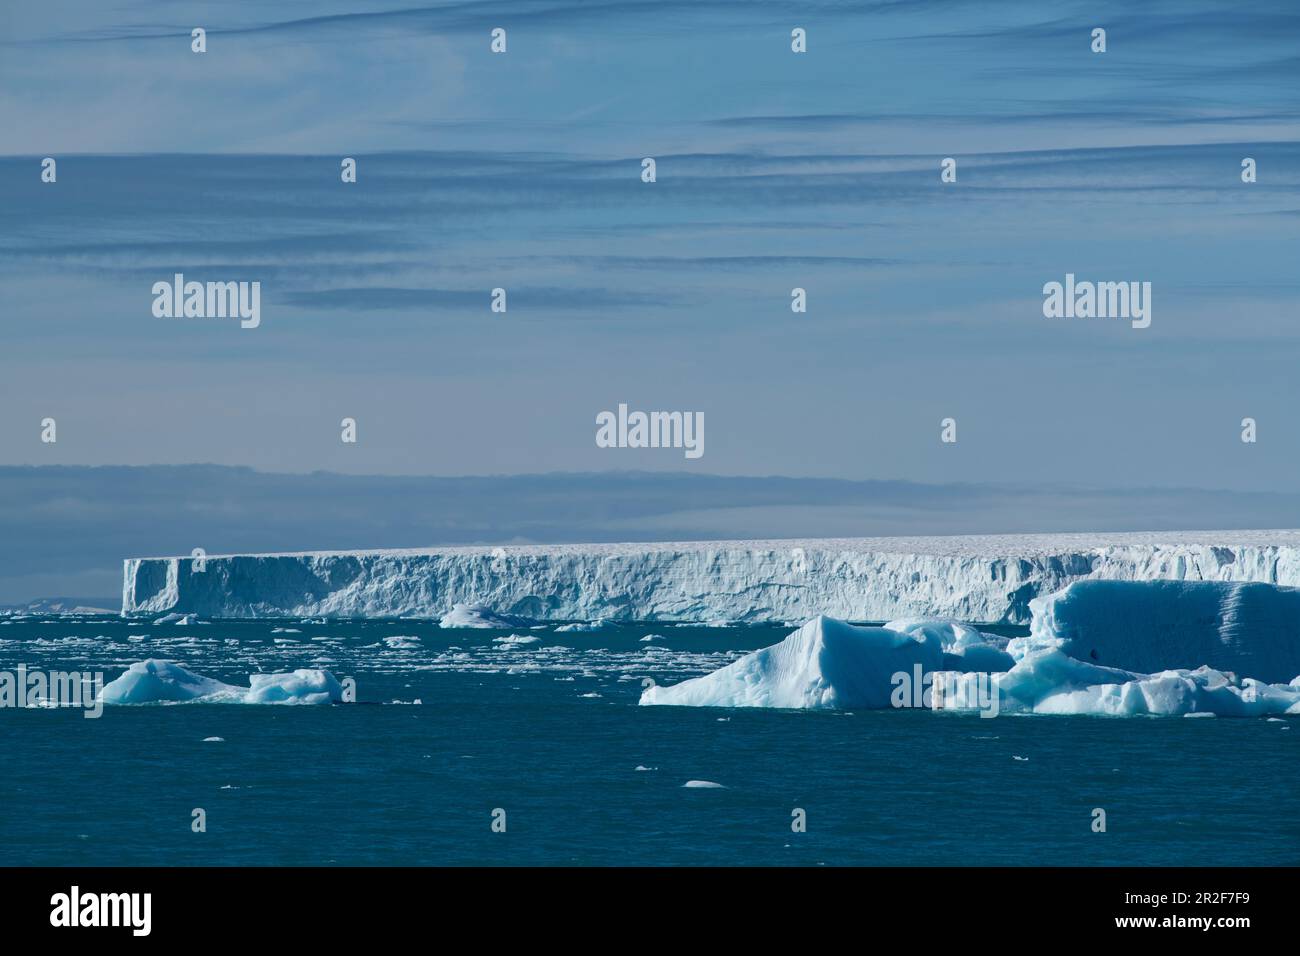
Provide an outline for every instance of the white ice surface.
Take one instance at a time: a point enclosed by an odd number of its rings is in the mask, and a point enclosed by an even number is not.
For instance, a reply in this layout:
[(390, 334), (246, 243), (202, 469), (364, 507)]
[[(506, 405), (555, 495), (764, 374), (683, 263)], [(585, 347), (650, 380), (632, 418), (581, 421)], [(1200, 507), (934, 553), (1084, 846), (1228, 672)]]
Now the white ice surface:
[(891, 677), (896, 672), (910, 672), (919, 664), (925, 673), (942, 670), (943, 650), (938, 637), (921, 630), (908, 635), (883, 628), (855, 626), (820, 615), (779, 643), (750, 654), (710, 674), (670, 686), (651, 686), (643, 692), (639, 703), (694, 706), (759, 707), (802, 709), (871, 708), (888, 707), (892, 688)]
[(1076, 659), (1147, 673), (1168, 668), (1194, 668), (1205, 665), (1270, 681), (1287, 681), (1300, 672), (1300, 590), (1255, 583), (1084, 581), (1032, 602), (1031, 637), (1015, 640), (1009, 648), (1013, 654), (1023, 648), (1057, 646)]
[[(945, 709), (988, 710), (989, 693), (996, 695), (997, 713), (1181, 716), (1196, 714), (1245, 717), (1300, 713), (1300, 677), (1277, 676), (1300, 669), (1295, 655), (1298, 593), (1271, 587), (1167, 582), (1079, 582), (1033, 605), (1031, 635), (1005, 642), (954, 620), (898, 620), (880, 628), (858, 628), (821, 615), (778, 643), (747, 655), (711, 673), (670, 686), (654, 686), (643, 691), (640, 704), (808, 709), (889, 707), (898, 674), (913, 675), (917, 666), (939, 686)], [(1103, 664), (1100, 659), (1148, 662), (1146, 672)], [(1267, 680), (1247, 676), (1251, 668), (1268, 675)], [(1211, 659), (1215, 665), (1183, 663)]]
[(480, 629), (503, 628), (525, 625), (530, 622), (517, 616), (498, 614), (482, 604), (455, 603), (450, 610), (439, 619), (439, 626), (443, 628), (476, 628)]
[(1125, 534), (984, 536), (543, 546), (217, 556), (207, 557), (200, 571), (189, 557), (128, 559), (124, 565), (123, 614), (196, 613), (203, 617), (444, 617), (458, 604), (475, 605), (493, 615), (549, 621), (631, 620), (693, 622), (725, 619), (744, 623), (802, 621), (823, 613), (845, 620), (874, 621), (923, 616), (982, 622), (1027, 622), (1030, 602), (1082, 579), (1133, 580), (1247, 581), (1300, 586), (1300, 531), (1217, 531)]
[(250, 687), (230, 685), (192, 672), (172, 661), (150, 659), (132, 664), (122, 675), (104, 686), (100, 697), (105, 704), (140, 704), (191, 701), (261, 704), (273, 703), (312, 704), (328, 703), (342, 700), (342, 687), (328, 670), (302, 669), (287, 673), (250, 675)]

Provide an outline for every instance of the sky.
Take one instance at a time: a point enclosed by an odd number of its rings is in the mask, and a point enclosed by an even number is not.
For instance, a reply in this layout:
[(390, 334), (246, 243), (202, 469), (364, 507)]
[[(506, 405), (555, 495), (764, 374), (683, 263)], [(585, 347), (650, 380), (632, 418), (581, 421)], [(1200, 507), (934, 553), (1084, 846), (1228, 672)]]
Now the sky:
[[(208, 463), (273, 473), (384, 476), (525, 475), (624, 471), (1034, 487), (1184, 488), (1287, 493), (1300, 460), (1296, 399), (1300, 157), (1300, 8), (1293, 3), (917, 2), (481, 2), (230, 0), (219, 3), (53, 1), (0, 6), (0, 466), (145, 466)], [(180, 272), (189, 280), (261, 282), (261, 324), (154, 317), (152, 285)], [(1151, 282), (1151, 323), (1043, 317), (1043, 285), (1070, 272), (1082, 280)], [(703, 413), (705, 451), (597, 447), (596, 415), (618, 407)], [(340, 182), (341, 158), (357, 159), (357, 183)], [(507, 289), (508, 311), (490, 311), (491, 289)], [(940, 182), (943, 158), (957, 159), (957, 182)], [(57, 182), (41, 182), (42, 158), (57, 159)], [(192, 28), (207, 30), (207, 52), (191, 52)], [(793, 28), (807, 30), (807, 53), (791, 52)], [(340, 441), (342, 418), (357, 421), (357, 442)], [(1258, 181), (1242, 183), (1242, 158), (1256, 160)], [(1106, 29), (1107, 52), (1091, 52), (1093, 28)], [(791, 312), (793, 288), (806, 289), (807, 312)], [(506, 30), (506, 53), (490, 51), (492, 29)], [(940, 441), (942, 419), (956, 420), (956, 443)], [(1257, 420), (1257, 442), (1240, 441), (1245, 417)], [(656, 182), (641, 181), (643, 158), (656, 159)], [(57, 421), (57, 442), (41, 441), (44, 418)]]
[(1207, 530), (1300, 527), (1300, 492), (1246, 493), (1176, 488), (1095, 489), (1076, 485), (943, 483), (764, 477), (722, 477), (679, 472), (572, 473), (489, 477), (423, 477), (269, 473), (227, 466), (52, 466), (0, 466), (0, 605), (53, 597), (79, 598), (105, 608), (118, 608), (124, 556), (189, 555), (197, 547), (211, 554), (503, 544), (866, 537), (1035, 532)]

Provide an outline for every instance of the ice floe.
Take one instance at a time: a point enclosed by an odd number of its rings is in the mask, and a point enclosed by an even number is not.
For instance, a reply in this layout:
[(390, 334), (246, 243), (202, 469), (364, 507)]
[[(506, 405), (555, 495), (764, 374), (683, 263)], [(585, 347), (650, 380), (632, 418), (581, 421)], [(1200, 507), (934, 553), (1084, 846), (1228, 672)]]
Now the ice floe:
[(132, 664), (122, 675), (104, 687), (101, 696), (104, 704), (139, 704), (195, 701), (261, 704), (279, 703), (294, 704), (320, 704), (342, 700), (342, 687), (329, 671), (302, 669), (287, 673), (250, 675), (250, 687), (230, 685), (195, 673), (172, 661), (150, 659)]

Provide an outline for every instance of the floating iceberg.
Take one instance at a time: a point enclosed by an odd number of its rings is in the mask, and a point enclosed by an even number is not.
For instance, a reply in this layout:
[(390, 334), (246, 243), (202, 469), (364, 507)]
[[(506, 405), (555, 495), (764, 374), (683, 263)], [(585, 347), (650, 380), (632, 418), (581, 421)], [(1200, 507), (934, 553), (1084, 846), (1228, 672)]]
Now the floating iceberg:
[(195, 615), (191, 614), (169, 613), (153, 621), (153, 625), (168, 624), (173, 624), (179, 626), (187, 626), (193, 624), (195, 620)]
[(450, 611), (440, 618), (439, 626), (443, 628), (509, 628), (527, 625), (531, 622), (517, 616), (497, 614), (485, 606), (477, 604), (455, 603)]
[[(988, 676), (997, 695), (1000, 712), (1108, 716), (1186, 716), (1192, 714), (1247, 717), (1300, 712), (1300, 686), (1271, 684), (1203, 666), (1194, 670), (1178, 669), (1145, 674), (1098, 666), (1071, 658), (1058, 649), (1031, 651), (1007, 672)], [(934, 677), (954, 702), (975, 700), (973, 681), (983, 675), (951, 673)], [(944, 709), (976, 709), (949, 702)]]
[(1085, 579), (1261, 582), (1274, 585), (1300, 585), (1300, 531), (1218, 531), (1143, 534), (986, 536), (452, 548), (426, 550), (209, 556), (200, 572), (189, 557), (133, 558), (124, 563), (122, 612), (127, 615), (187, 612), (213, 617), (412, 617), (457, 619), (453, 601), (537, 621), (626, 621), (780, 623), (807, 620), (821, 612), (843, 620), (878, 621), (926, 615), (968, 621), (1026, 623), (1030, 618), (1030, 601)]
[[(822, 616), (813, 620), (777, 644), (752, 653), (712, 673), (668, 687), (649, 687), (639, 703), (698, 706), (799, 708), (881, 708), (916, 701), (937, 709), (1011, 713), (1174, 716), (1196, 714), (1248, 717), (1300, 713), (1300, 676), (1282, 684), (1283, 674), (1300, 672), (1295, 633), (1298, 595), (1288, 589), (1198, 582), (1081, 582), (1034, 604), (1030, 636), (1007, 641), (951, 619), (894, 620), (882, 628), (859, 628)], [(895, 686), (918, 686), (917, 679), (928, 689), (924, 695), (892, 697)], [(1260, 670), (1275, 682), (1237, 675), (1248, 667)], [(1147, 665), (1143, 671), (1099, 661), (1134, 662)], [(1213, 661), (1193, 668), (1178, 665), (1199, 659)]]
[(890, 705), (892, 675), (919, 667), (926, 673), (942, 670), (944, 654), (939, 638), (923, 629), (907, 634), (879, 627), (859, 627), (820, 615), (776, 645), (756, 651), (710, 674), (670, 686), (651, 686), (641, 694), (641, 705), (666, 705), (788, 708), (797, 709), (882, 708)]
[(944, 670), (964, 672), (994, 672), (1010, 670), (1015, 659), (1004, 650), (1008, 639), (979, 631), (968, 625), (951, 620), (906, 619), (885, 623), (885, 628), (907, 634), (927, 634), (939, 642), (944, 652)]
[(1257, 583), (1082, 581), (1032, 603), (1031, 636), (1016, 640), (1009, 649), (1015, 653), (1038, 647), (1058, 647), (1074, 658), (1145, 673), (1171, 668), (1187, 669), (1206, 665), (1219, 670), (1247, 674), (1266, 681), (1286, 681), (1300, 673), (1300, 590)]
[(150, 659), (132, 664), (121, 676), (104, 686), (101, 697), (106, 704), (125, 704), (188, 701), (203, 698), (215, 699), (235, 698), (246, 690), (194, 673), (173, 662)]
[(513, 634), (506, 636), (501, 636), (493, 638), (493, 643), (504, 645), (517, 646), (537, 643), (542, 639), (533, 635), (526, 635)]
[(302, 669), (287, 673), (250, 675), (250, 688), (230, 685), (192, 672), (174, 662), (150, 659), (132, 664), (120, 677), (104, 686), (101, 697), (104, 704), (137, 704), (194, 701), (262, 704), (269, 703), (320, 704), (342, 701), (342, 687), (332, 674), (323, 670)]

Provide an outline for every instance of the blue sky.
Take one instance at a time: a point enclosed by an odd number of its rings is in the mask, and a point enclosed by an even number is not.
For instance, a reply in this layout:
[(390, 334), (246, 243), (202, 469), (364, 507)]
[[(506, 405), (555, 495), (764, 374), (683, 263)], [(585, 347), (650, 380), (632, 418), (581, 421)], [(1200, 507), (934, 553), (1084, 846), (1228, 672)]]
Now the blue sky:
[[(0, 464), (226, 464), (276, 471), (400, 475), (512, 474), (616, 469), (948, 482), (1075, 482), (1122, 489), (1165, 486), (1285, 491), (1300, 461), (1296, 400), (1300, 151), (1300, 9), (1293, 4), (901, 2), (879, 3), (343, 3), (273, 2), (7, 4), (0, 12), (0, 268), (5, 336), (0, 366)], [(149, 287), (179, 271), (194, 279), (261, 281), (262, 327), (153, 318)], [(1153, 283), (1153, 325), (1044, 319), (1041, 286), (1066, 275)], [(705, 412), (707, 453), (596, 448), (594, 415), (618, 405)], [(359, 182), (339, 183), (340, 157), (359, 158)], [(489, 312), (489, 289), (508, 288), (510, 312)], [(958, 183), (938, 182), (943, 156), (959, 159)], [(42, 156), (59, 159), (58, 183), (39, 182)], [(958, 444), (939, 443), (939, 420), (957, 418)], [(808, 54), (789, 52), (791, 27), (808, 29)], [(339, 443), (341, 417), (358, 420), (358, 444)], [(508, 30), (508, 54), (489, 53), (489, 30)], [(208, 29), (208, 53), (190, 53), (191, 27)], [(43, 417), (58, 419), (58, 444), (38, 441)], [(1240, 420), (1258, 419), (1259, 443), (1240, 443)], [(1258, 160), (1259, 183), (1240, 182), (1241, 157)], [(808, 289), (809, 312), (790, 313), (793, 286)], [(1092, 27), (1108, 29), (1108, 52), (1089, 52)], [(639, 181), (643, 156), (658, 159), (658, 183)]]

